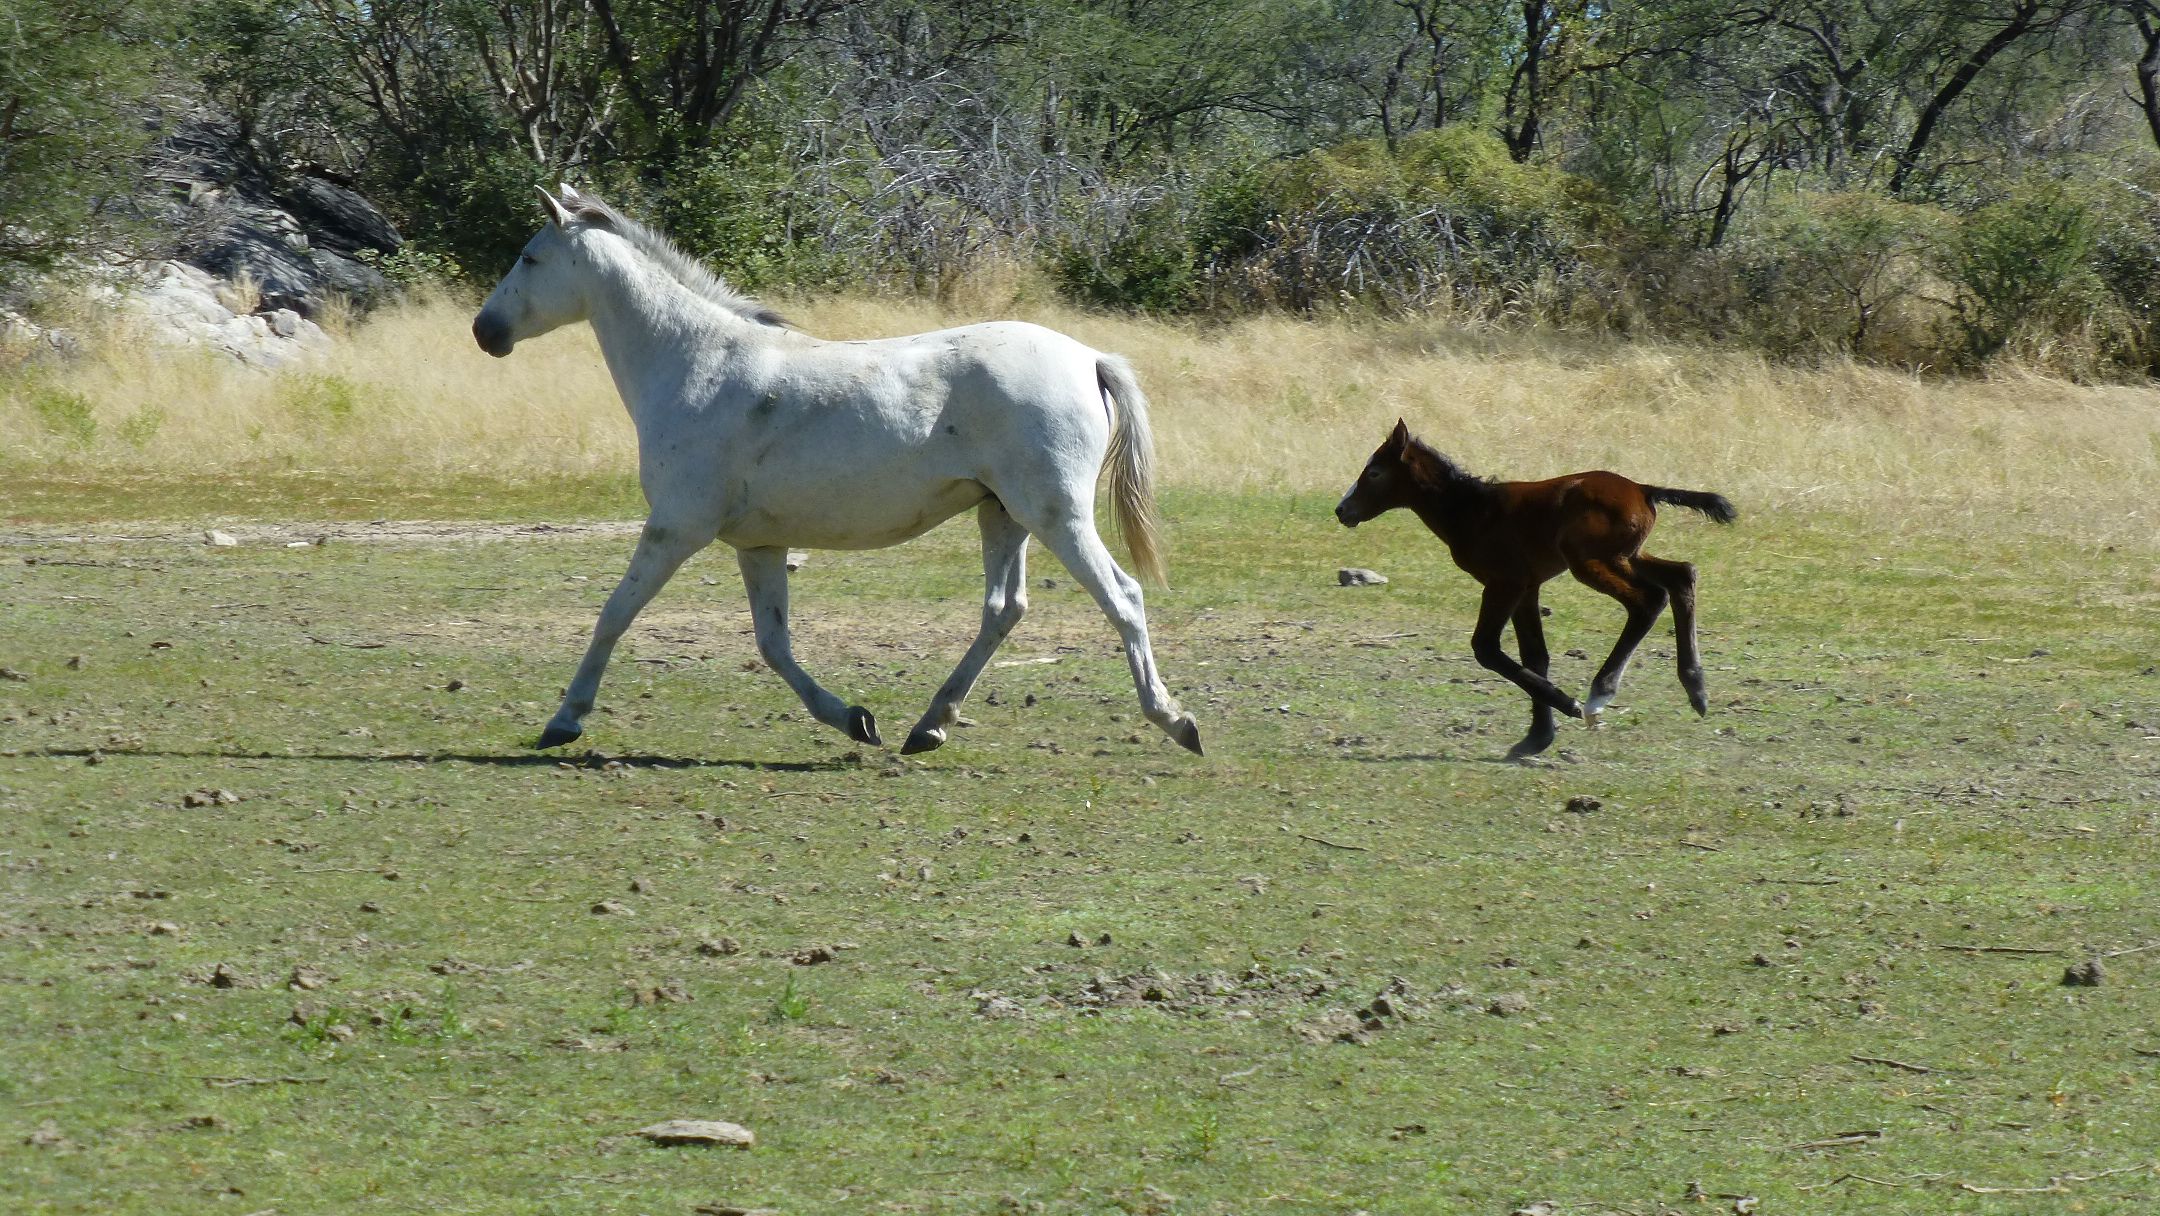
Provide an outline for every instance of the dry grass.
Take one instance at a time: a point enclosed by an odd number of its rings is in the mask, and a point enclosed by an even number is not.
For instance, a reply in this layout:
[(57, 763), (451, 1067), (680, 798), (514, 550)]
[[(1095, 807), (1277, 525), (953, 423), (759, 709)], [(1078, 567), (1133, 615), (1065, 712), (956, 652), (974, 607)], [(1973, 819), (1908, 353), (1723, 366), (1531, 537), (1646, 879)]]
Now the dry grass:
[[(966, 300), (964, 313), (863, 296), (781, 302), (806, 330), (839, 339), (905, 333), (992, 315), (1023, 315), (1135, 359), (1154, 400), (1163, 468), (1172, 486), (1316, 492), (1343, 485), (1396, 416), (1478, 471), (1520, 478), (1604, 465), (1656, 482), (1722, 490), (1753, 511), (1822, 510), (1873, 517), (1889, 528), (1986, 528), (2016, 514), (2020, 531), (2052, 531), (2097, 543), (2143, 543), (2156, 530), (2147, 496), (2160, 479), (2160, 391), (2150, 386), (2087, 387), (2019, 373), (1982, 381), (1928, 379), (1850, 364), (1807, 370), (1711, 349), (1471, 332), (1426, 323), (1262, 318), (1209, 327), (1073, 312), (1016, 290), (1005, 303)], [(155, 349), (124, 334), (69, 368), (0, 376), (0, 468), (62, 469), (85, 476), (326, 469), (377, 478), (540, 478), (618, 472), (634, 465), (634, 440), (591, 339), (582, 327), (527, 344), (510, 360), (488, 359), (468, 339), (469, 302), (432, 297), (360, 323), (330, 359), (272, 376)]]

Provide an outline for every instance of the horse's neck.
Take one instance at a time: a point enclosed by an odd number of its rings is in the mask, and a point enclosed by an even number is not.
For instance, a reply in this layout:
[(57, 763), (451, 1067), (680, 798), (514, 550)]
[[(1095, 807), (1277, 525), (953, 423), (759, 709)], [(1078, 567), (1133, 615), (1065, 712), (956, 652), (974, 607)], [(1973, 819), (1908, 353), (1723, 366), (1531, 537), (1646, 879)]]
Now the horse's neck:
[(685, 381), (701, 355), (734, 346), (748, 336), (754, 327), (747, 320), (714, 306), (681, 285), (665, 278), (642, 282), (625, 280), (604, 283), (589, 319), (619, 393), (635, 421), (677, 404)]
[(1477, 528), (1491, 497), (1485, 483), (1467, 475), (1420, 480), (1421, 495), (1411, 508), (1430, 530), (1451, 546), (1468, 540)]

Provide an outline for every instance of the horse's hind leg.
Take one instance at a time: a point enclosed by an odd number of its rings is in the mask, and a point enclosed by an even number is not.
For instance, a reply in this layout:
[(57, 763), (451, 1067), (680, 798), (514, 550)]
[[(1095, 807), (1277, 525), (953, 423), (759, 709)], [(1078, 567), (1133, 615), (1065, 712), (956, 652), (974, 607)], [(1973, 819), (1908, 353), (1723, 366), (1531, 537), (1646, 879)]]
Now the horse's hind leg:
[(614, 646), (644, 606), (656, 595), (686, 559), (710, 542), (710, 534), (648, 523), (641, 534), (625, 575), (608, 598), (595, 625), (593, 636), (556, 714), (546, 726), (536, 746), (547, 749), (573, 741), (582, 734), (582, 719), (591, 709)]
[(1691, 705), (1699, 715), (1707, 714), (1707, 700), (1703, 674), (1697, 649), (1696, 622), (1696, 576), (1694, 567), (1689, 563), (1639, 554), (1635, 560), (1637, 566), (1645, 576), (1659, 583), (1670, 596), (1675, 628), (1678, 673)]
[(1022, 618), (1027, 607), (1025, 558), (1028, 532), (1012, 518), (999, 501), (991, 497), (976, 510), (982, 538), (985, 595), (980, 633), (949, 678), (941, 687), (924, 716), (912, 730), (901, 750), (905, 755), (934, 749), (947, 742), (947, 728), (959, 720), (958, 705), (965, 699), (994, 653)]
[(737, 558), (752, 612), (755, 635), (761, 658), (783, 678), (817, 721), (846, 733), (858, 742), (874, 745), (881, 743), (873, 716), (860, 706), (849, 706), (810, 677), (793, 658), (788, 625), (788, 581), (785, 548), (763, 547), (737, 550)]
[[(1543, 632), (1537, 590), (1533, 588), (1516, 607), (1512, 618), (1523, 665), (1529, 671), (1540, 677), (1548, 677), (1549, 654)], [(1548, 704), (1533, 698), (1532, 722), (1528, 733), (1507, 753), (1510, 760), (1521, 760), (1539, 754), (1549, 748), (1556, 738), (1554, 710)]]
[(1613, 701), (1633, 654), (1665, 606), (1667, 595), (1661, 584), (1637, 572), (1627, 558), (1579, 560), (1570, 567), (1579, 581), (1618, 600), (1627, 609), (1627, 621), (1612, 651), (1595, 676), (1585, 708), (1586, 715), (1595, 715)]
[(1152, 655), (1144, 613), (1144, 603), (1140, 583), (1117, 566), (1096, 531), (1084, 498), (1078, 511), (1066, 510), (1034, 531), (1036, 535), (1090, 593), (1121, 635), (1143, 714), (1179, 744), (1198, 755), (1202, 750), (1198, 729), (1191, 715), (1183, 711), (1164, 686)]

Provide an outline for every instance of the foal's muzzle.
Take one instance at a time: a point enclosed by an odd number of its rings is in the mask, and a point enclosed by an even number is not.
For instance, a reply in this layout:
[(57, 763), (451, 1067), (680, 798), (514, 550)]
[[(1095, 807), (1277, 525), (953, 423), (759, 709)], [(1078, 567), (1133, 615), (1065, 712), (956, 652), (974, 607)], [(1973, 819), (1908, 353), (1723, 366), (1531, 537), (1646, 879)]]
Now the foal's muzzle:
[(1337, 504), (1334, 513), (1339, 522), (1346, 527), (1355, 528), (1364, 518), (1355, 510), (1347, 497)]
[(472, 324), (472, 332), (476, 342), (483, 351), (497, 358), (507, 356), (515, 345), (509, 334), (507, 325), (483, 312), (476, 317)]

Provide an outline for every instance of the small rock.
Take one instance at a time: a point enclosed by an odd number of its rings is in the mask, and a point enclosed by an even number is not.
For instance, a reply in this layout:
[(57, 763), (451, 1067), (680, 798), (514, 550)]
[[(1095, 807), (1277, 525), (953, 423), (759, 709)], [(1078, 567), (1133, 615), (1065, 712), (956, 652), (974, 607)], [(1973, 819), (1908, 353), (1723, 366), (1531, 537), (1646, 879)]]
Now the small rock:
[(27, 683), (32, 680), (29, 675), (7, 667), (0, 667), (0, 680), (12, 682)]
[(654, 1124), (637, 1130), (633, 1134), (659, 1145), (675, 1146), (679, 1145), (720, 1146), (747, 1149), (755, 1144), (755, 1135), (751, 1130), (737, 1124), (722, 1121), (677, 1119)]
[(77, 654), (70, 657), (66, 662), (65, 666), (72, 670), (83, 670), (87, 665), (88, 661), (85, 655)]
[(444, 686), (445, 691), (454, 692), (461, 691), (467, 687), (466, 682), (459, 678), (453, 678)]
[(331, 982), (331, 977), (318, 969), (300, 965), (293, 970), (287, 982), (287, 988), (297, 991), (314, 991), (322, 988)]
[(2097, 987), (2105, 981), (2106, 973), (2102, 960), (2098, 956), (2068, 967), (2065, 971), (2060, 982), (2064, 986), (2074, 986)]
[(177, 935), (181, 932), (180, 928), (176, 923), (169, 921), (153, 922), (148, 931), (151, 936), (170, 936)]
[(595, 915), (619, 915), (632, 916), (636, 914), (634, 909), (620, 902), (611, 900), (602, 900), (591, 906), (590, 912)]
[(324, 1032), (326, 1036), (338, 1042), (349, 1042), (357, 1036), (357, 1031), (350, 1025), (343, 1023), (334, 1023), (327, 1027)]
[(786, 555), (785, 562), (785, 568), (790, 572), (802, 569), (808, 564), (809, 556), (807, 552), (799, 550), (789, 550)]
[(236, 804), (243, 800), (230, 790), (219, 788), (205, 788), (185, 793), (182, 798), (182, 806), (189, 808), (199, 808), (212, 806)]
[(838, 956), (833, 948), (821, 945), (802, 949), (793, 954), (790, 959), (791, 963), (800, 966), (811, 966), (831, 961)]
[(728, 935), (700, 941), (696, 947), (698, 954), (710, 957), (725, 957), (740, 954), (744, 948), (738, 940)]
[(1085, 948), (1090, 943), (1076, 930), (1070, 933), (1066, 942), (1067, 946), (1078, 948)]
[(230, 534), (214, 529), (204, 531), (204, 544), (213, 547), (233, 547), (238, 545), (238, 540)]
[(1369, 569), (1361, 568), (1340, 568), (1337, 573), (1338, 585), (1346, 587), (1384, 585), (1390, 581), (1387, 577)]
[(651, 894), (655, 890), (653, 883), (648, 879), (641, 877), (633, 877), (628, 884), (630, 892), (638, 894)]
[(207, 980), (212, 987), (222, 989), (230, 989), (248, 986), (246, 978), (224, 962), (215, 965)]
[(1505, 1017), (1519, 1015), (1528, 1011), (1531, 1006), (1529, 999), (1521, 993), (1503, 993), (1493, 998), (1487, 1006), (1486, 1012), (1494, 1016)]
[(1596, 797), (1585, 795), (1577, 795), (1569, 798), (1565, 805), (1565, 810), (1572, 813), (1585, 814), (1600, 810), (1603, 806), (1602, 801)]
[(74, 1147), (74, 1143), (65, 1136), (55, 1122), (47, 1120), (26, 1136), (22, 1142), (27, 1146), (44, 1149), (57, 1149)]

